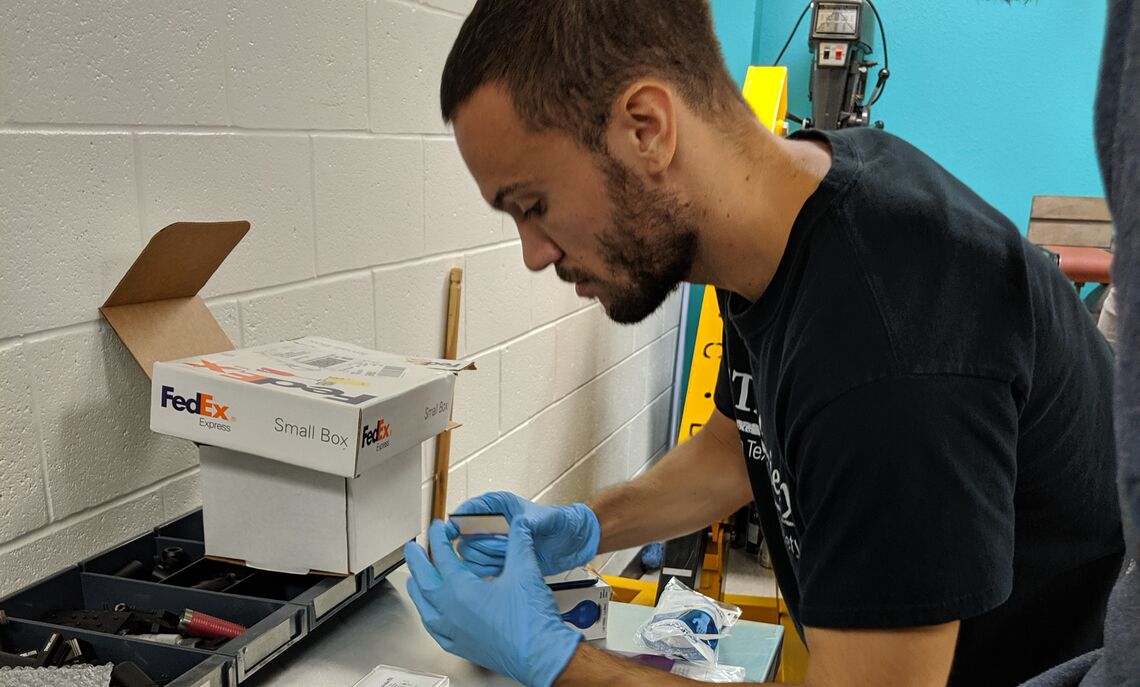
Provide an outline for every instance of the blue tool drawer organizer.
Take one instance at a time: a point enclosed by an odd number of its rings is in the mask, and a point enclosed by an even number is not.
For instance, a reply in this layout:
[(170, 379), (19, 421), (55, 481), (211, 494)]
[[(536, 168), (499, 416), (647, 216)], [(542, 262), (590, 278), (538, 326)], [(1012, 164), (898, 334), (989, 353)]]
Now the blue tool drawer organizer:
[[(52, 633), (88, 642), (101, 663), (133, 661), (154, 681), (172, 687), (234, 687), (381, 581), (403, 562), (401, 550), (351, 578), (288, 574), (264, 571), (204, 558), (202, 515), (199, 509), (0, 600), (7, 621), (0, 625), (0, 644), (5, 652), (18, 653), (40, 647)], [(109, 610), (119, 603), (136, 609), (193, 610), (243, 625), (247, 630), (210, 650), (172, 645), (141, 638), (55, 624), (42, 619), (50, 612), (82, 609)], [(159, 580), (152, 571), (165, 549), (181, 548), (180, 561), (186, 561)], [(208, 579), (216, 590), (192, 588)]]

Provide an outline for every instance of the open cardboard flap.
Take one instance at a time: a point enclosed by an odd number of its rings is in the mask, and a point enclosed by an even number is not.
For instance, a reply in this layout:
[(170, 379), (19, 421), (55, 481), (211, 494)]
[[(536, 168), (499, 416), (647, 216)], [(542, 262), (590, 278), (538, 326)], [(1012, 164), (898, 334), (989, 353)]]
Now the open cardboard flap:
[(220, 265), (251, 228), (248, 220), (206, 223), (182, 222), (169, 225), (154, 235), (101, 308), (101, 312), (147, 375), (151, 376), (154, 362), (230, 350), (234, 347), (198, 294)]

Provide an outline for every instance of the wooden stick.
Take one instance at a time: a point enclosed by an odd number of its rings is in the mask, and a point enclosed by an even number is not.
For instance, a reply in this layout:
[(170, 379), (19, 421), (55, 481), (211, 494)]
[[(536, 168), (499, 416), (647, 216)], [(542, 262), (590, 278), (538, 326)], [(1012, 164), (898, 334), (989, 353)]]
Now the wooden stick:
[[(438, 437), (432, 510), (432, 519), (443, 519), (446, 514), (448, 479), (451, 439), (451, 431), (445, 431)], [(445, 347), (445, 358), (452, 360), (456, 359), (457, 353), (462, 275), (462, 268), (453, 268), (450, 272)]]

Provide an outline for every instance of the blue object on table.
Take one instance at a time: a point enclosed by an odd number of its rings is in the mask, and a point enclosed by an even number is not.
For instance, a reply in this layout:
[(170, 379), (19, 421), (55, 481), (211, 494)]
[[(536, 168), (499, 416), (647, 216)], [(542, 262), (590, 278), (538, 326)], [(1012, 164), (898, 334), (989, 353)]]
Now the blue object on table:
[(644, 547), (641, 553), (641, 563), (644, 570), (648, 572), (660, 569), (662, 567), (664, 554), (664, 543), (658, 542)]
[[(746, 680), (758, 682), (769, 682), (775, 679), (781, 653), (784, 629), (781, 625), (739, 620), (732, 628), (732, 633), (720, 642), (718, 659), (721, 664), (741, 666), (746, 669)], [(629, 655), (644, 654), (645, 650), (635, 639), (638, 628), (656, 612), (653, 607), (611, 602), (607, 614), (607, 640), (591, 643), (612, 651), (617, 651)]]
[(588, 629), (598, 622), (601, 616), (601, 611), (600, 607), (596, 602), (588, 600), (584, 600), (565, 613), (561, 614), (562, 619), (581, 629)]
[[(711, 634), (718, 635), (720, 631), (710, 614), (703, 610), (698, 609), (694, 609), (681, 614), (678, 619), (685, 623), (696, 635), (707, 635)], [(701, 641), (715, 650), (719, 640), (715, 638), (696, 637)]]

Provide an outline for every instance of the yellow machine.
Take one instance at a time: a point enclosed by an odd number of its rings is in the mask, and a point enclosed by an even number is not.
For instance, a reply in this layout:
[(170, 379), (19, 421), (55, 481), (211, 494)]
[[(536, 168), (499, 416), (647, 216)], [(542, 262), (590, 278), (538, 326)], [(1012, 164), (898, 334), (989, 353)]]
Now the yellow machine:
[[(726, 523), (717, 522), (711, 525), (700, 573), (698, 590), (705, 595), (731, 603), (741, 608), (745, 619), (784, 625), (785, 633), (778, 682), (797, 682), (802, 680), (806, 671), (807, 651), (800, 640), (783, 601), (777, 598), (724, 594), (729, 550)], [(720, 365), (723, 326), (715, 291), (712, 287), (705, 287), (702, 301), (686, 395), (683, 405), (677, 443), (684, 442), (696, 433), (715, 409), (713, 395)], [(786, 135), (787, 87), (787, 69), (781, 66), (773, 67), (750, 66), (745, 79), (743, 95), (761, 122), (778, 135)], [(613, 588), (613, 598), (618, 601), (652, 606), (655, 602), (658, 583), (625, 578), (605, 576)]]

